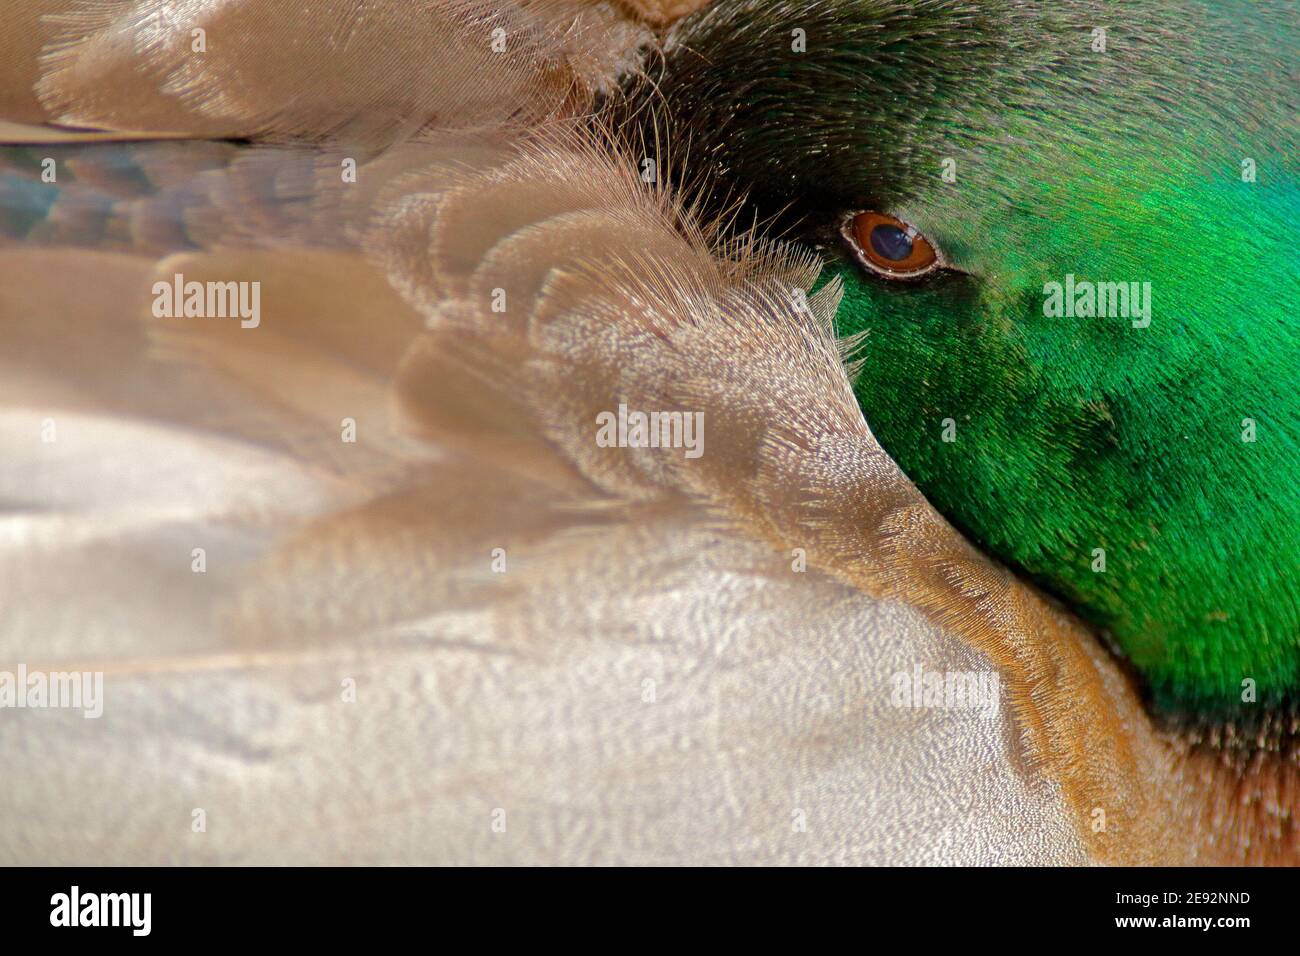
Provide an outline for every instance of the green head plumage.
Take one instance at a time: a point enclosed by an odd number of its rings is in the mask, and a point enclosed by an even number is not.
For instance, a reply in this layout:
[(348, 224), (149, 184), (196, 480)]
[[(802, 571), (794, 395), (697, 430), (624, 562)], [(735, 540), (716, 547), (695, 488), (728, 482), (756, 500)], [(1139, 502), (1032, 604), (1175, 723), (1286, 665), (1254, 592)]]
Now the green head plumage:
[[(839, 318), (843, 334), (867, 331), (857, 395), (875, 435), (934, 504), (978, 543), (1071, 604), (1137, 667), (1160, 710), (1238, 716), (1254, 705), (1293, 708), (1300, 688), (1300, 290), (1295, 251), (1300, 235), (1296, 65), (1300, 36), (1295, 10), (1242, 3), (967, 0), (810, 0), (802, 2), (721, 1), (679, 25), (669, 40), (654, 96), (675, 137), (689, 142), (689, 164), (746, 193), (756, 213), (821, 246), (846, 285)], [(912, 282), (881, 278), (855, 262), (838, 230), (845, 213), (876, 209), (911, 225), (932, 242), (948, 265)]]

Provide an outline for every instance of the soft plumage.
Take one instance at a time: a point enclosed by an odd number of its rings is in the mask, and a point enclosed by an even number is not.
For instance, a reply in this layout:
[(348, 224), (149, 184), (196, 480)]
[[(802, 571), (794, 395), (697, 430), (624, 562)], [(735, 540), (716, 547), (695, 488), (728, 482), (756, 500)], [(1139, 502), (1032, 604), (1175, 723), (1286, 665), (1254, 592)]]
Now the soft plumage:
[[(220, 57), (177, 64), (184, 33), (147, 46), (146, 71), (85, 12), (145, 15), (154, 4), (32, 0), (9, 19), (0, 64), (17, 82), (4, 114), (30, 123), (58, 119), (185, 137), (221, 132), (258, 142), (143, 142), (6, 150), (0, 321), (9, 347), (0, 354), (6, 514), (0, 575), (0, 662), (104, 669), (110, 705), (100, 723), (62, 712), (6, 712), (0, 721), (2, 857), (23, 862), (1275, 862), (1294, 857), (1294, 786), (1266, 764), (1231, 768), (1150, 722), (1130, 681), (1079, 622), (972, 547), (942, 519), (876, 442), (859, 408), (831, 325), (843, 281), (819, 279), (818, 255), (732, 236), (663, 180), (648, 189), (637, 156), (614, 151), (580, 116), (613, 76), (639, 73), (647, 25), (608, 4), (330, 4), (315, 46), (286, 55), (263, 35), (222, 29)], [(594, 415), (619, 404), (703, 409), (710, 443), (699, 461), (596, 447)], [(151, 315), (150, 287), (180, 271), (193, 278), (262, 280), (265, 312), (257, 330)], [(993, 722), (942, 709), (900, 710), (889, 703), (889, 675), (919, 663), (939, 671), (997, 669), (1006, 711)], [(484, 63), (479, 54), (500, 18), (525, 25), (525, 58)], [(60, 129), (6, 126), (6, 136), (32, 144), (94, 138)], [(257, 15), (228, 0), (187, 5), (197, 19)], [(611, 28), (589, 58), (580, 42), (587, 11)], [(98, 86), (79, 89), (75, 50), (122, 54), (84, 65)], [(330, 98), (285, 96), (331, 67)], [(694, 168), (690, 144), (673, 139), (660, 168)], [(57, 189), (41, 182), (42, 158), (57, 159)], [(417, 14), (475, 10), (473, 17), (412, 21)], [(388, 56), (393, 24), (412, 59)], [(356, 57), (323, 55), (352, 36)], [(429, 31), (427, 45), (405, 43), (413, 24)], [(345, 158), (359, 160), (355, 183), (339, 177)], [(208, 568), (196, 575), (191, 550), (202, 543)], [(194, 808), (207, 810), (207, 833), (192, 831)]]
[[(756, 212), (824, 245), (846, 287), (837, 325), (843, 334), (867, 334), (855, 389), (875, 434), (931, 501), (983, 546), (1064, 598), (1098, 626), (1146, 678), (1158, 709), (1197, 719), (1210, 715), (1288, 737), (1300, 683), (1300, 506), (1294, 475), (1300, 460), (1300, 408), (1293, 391), (1300, 371), (1300, 280), (1294, 254), (1300, 220), (1294, 63), (1300, 47), (1300, 24), (1287, 6), (1154, 1), (1132, 4), (861, 0), (777, 4), (723, 0), (675, 27), (648, 99), (678, 138), (689, 139), (695, 164), (749, 197)], [(885, 210), (916, 227), (941, 249), (952, 269), (913, 283), (893, 283), (869, 275), (848, 256), (837, 233), (841, 216), (862, 209)], [(1077, 280), (1150, 283), (1151, 318), (1045, 315), (1047, 283)]]

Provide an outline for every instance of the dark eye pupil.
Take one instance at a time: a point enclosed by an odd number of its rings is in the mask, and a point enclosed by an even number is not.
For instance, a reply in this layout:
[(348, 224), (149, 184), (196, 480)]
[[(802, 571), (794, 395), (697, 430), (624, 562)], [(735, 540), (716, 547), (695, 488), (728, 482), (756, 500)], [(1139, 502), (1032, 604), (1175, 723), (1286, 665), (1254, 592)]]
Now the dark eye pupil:
[(870, 237), (870, 243), (874, 251), (883, 258), (892, 261), (903, 261), (912, 253), (913, 242), (904, 231), (896, 226), (888, 224), (878, 224), (872, 230)]

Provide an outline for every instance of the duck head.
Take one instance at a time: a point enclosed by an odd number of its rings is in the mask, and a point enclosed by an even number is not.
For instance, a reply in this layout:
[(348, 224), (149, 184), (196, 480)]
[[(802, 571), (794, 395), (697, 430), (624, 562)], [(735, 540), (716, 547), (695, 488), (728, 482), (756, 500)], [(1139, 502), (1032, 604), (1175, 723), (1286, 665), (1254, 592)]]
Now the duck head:
[(740, 192), (764, 229), (816, 245), (844, 287), (838, 331), (865, 334), (855, 394), (876, 437), (935, 506), (977, 543), (1072, 606), (1132, 665), (1156, 713), (1293, 725), (1300, 678), (1300, 285), (1294, 252), (1300, 239), (1296, 81), (1300, 31), (1294, 12), (1242, 3), (971, 0), (719, 0), (671, 31), (643, 113), (666, 127), (686, 170), (718, 192)]

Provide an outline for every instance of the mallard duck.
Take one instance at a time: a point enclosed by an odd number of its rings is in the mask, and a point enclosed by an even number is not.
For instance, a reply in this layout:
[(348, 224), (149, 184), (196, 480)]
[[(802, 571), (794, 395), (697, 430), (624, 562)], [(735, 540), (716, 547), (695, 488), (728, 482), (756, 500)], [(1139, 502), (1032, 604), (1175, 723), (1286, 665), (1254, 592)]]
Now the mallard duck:
[(1300, 366), (1300, 275), (1289, 252), (1299, 238), (1294, 60), (1300, 37), (1290, 11), (1244, 4), (944, 3), (833, 0), (821, 3), (718, 2), (673, 30), (653, 90), (676, 140), (690, 143), (691, 165), (748, 194), (752, 208), (820, 246), (845, 290), (837, 319), (842, 335), (866, 335), (855, 391), (874, 434), (931, 501), (975, 541), (1082, 612), (1141, 674), (1160, 713), (1207, 716), (1294, 735), (1300, 663), (1300, 505), (1291, 475), (1300, 459), (1300, 410), (1291, 391)]
[[(1298, 436), (1284, 386), (1296, 360), (1293, 265), (1295, 120), (1288, 82), (1295, 24), (1254, 6), (1248, 18), (1189, 2), (1111, 5), (938, 2), (447, 2), (334, 5), (287, 25), (266, 3), (197, 4), (183, 15), (150, 1), (26, 0), (1, 29), (0, 297), (6, 521), (0, 671), (102, 673), (103, 718), (29, 708), (0, 723), (0, 751), (31, 785), (3, 791), (5, 860), (100, 862), (1277, 862), (1293, 859), (1296, 497), (1285, 492)], [(637, 441), (639, 421), (701, 422), (686, 448)]]

